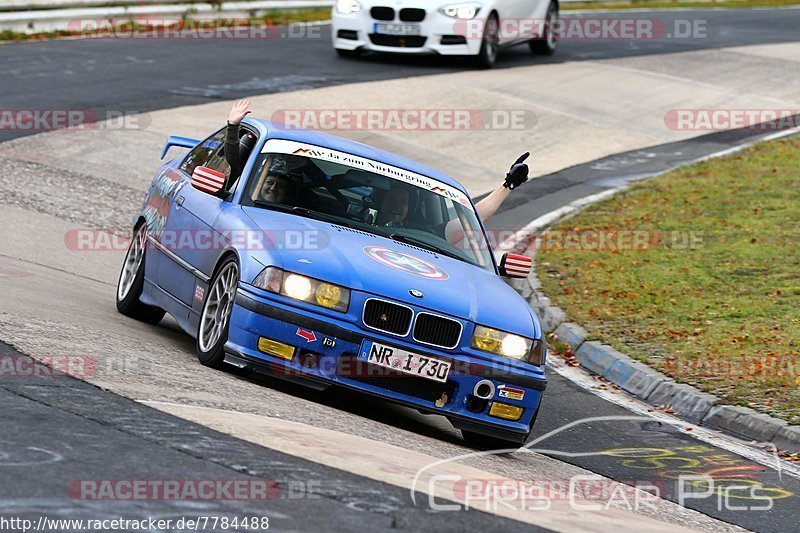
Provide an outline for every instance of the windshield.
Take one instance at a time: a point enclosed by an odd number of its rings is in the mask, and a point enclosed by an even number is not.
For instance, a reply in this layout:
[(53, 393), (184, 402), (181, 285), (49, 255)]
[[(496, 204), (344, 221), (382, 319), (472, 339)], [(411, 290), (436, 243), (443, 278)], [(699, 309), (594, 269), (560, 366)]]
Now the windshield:
[(330, 221), (424, 248), (494, 271), (489, 248), (470, 201), (463, 192), (433, 179), (402, 169), (325, 148), (315, 147), (289, 141), (271, 140), (265, 145), (244, 192), (243, 203), (269, 209), (289, 210), (298, 215)]

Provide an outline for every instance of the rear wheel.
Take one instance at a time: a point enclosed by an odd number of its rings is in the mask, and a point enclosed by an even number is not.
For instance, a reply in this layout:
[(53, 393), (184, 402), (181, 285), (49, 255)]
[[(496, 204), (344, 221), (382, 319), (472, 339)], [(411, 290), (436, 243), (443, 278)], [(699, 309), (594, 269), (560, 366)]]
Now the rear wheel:
[(134, 231), (118, 281), (116, 296), (116, 306), (119, 312), (127, 316), (152, 324), (156, 324), (163, 318), (165, 311), (153, 306), (142, 303), (140, 299), (144, 285), (144, 271), (147, 242), (147, 227), (145, 223), (141, 223)]
[(492, 68), (496, 60), (499, 46), (499, 23), (496, 14), (491, 14), (487, 20), (485, 26), (480, 49), (478, 54), (474, 60), (475, 64), (480, 68), (487, 69)]
[(558, 37), (556, 28), (559, 16), (559, 11), (558, 7), (555, 3), (551, 2), (548, 7), (545, 22), (543, 35), (539, 38), (530, 40), (529, 45), (531, 52), (538, 55), (551, 55), (555, 53), (557, 46)]
[(224, 359), (224, 345), (227, 340), (230, 323), (230, 318), (234, 303), (239, 277), (238, 263), (234, 257), (229, 257), (221, 265), (212, 279), (207, 291), (201, 314), (196, 342), (196, 353), (199, 361), (204, 365), (216, 368), (222, 366)]

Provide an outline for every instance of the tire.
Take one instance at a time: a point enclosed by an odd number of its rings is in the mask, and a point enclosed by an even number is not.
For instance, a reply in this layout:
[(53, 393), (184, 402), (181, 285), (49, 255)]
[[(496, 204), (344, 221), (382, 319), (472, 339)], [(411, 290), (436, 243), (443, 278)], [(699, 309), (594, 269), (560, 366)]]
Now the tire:
[(531, 52), (536, 55), (553, 55), (557, 48), (558, 37), (554, 29), (555, 24), (558, 20), (559, 16), (559, 8), (555, 3), (551, 2), (548, 7), (545, 21), (544, 34), (542, 38), (529, 40), (529, 45)]
[(357, 49), (353, 50), (341, 49), (337, 48), (336, 51), (337, 55), (344, 58), (359, 58), (361, 55), (361, 51)]
[(214, 368), (220, 368), (224, 361), (224, 345), (228, 338), (230, 323), (230, 318), (235, 298), (237, 285), (239, 280), (239, 267), (235, 257), (230, 256), (221, 263), (214, 275), (206, 292), (198, 326), (196, 341), (196, 354), (201, 364)]
[(494, 65), (497, 57), (499, 46), (498, 38), (499, 30), (499, 22), (496, 14), (492, 13), (488, 18), (485, 26), (480, 49), (478, 55), (473, 59), (474, 63), (478, 68), (489, 69)]
[(147, 244), (147, 223), (142, 223), (135, 228), (118, 281), (116, 295), (116, 307), (119, 312), (132, 318), (151, 324), (156, 324), (164, 317), (165, 311), (156, 307), (141, 303), (140, 298), (144, 285), (144, 269)]

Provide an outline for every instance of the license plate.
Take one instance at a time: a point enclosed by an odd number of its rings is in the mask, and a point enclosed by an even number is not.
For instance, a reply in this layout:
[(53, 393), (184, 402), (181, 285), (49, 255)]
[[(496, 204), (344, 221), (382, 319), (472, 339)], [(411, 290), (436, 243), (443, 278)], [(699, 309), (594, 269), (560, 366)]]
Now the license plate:
[(421, 35), (421, 29), (419, 25), (407, 24), (379, 23), (374, 23), (374, 33), (381, 34), (403, 36), (417, 36)]
[(380, 344), (366, 339), (362, 344), (358, 359), (373, 364), (398, 371), (408, 375), (417, 376), (440, 382), (446, 382), (451, 363), (446, 361), (409, 352), (400, 348)]

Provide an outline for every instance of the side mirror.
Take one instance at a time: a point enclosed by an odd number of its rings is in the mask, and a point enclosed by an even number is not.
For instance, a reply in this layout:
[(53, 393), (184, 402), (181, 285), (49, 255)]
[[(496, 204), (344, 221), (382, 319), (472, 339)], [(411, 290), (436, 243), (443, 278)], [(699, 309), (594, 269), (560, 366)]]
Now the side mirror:
[(202, 166), (197, 166), (194, 170), (192, 175), (191, 182), (192, 186), (199, 190), (212, 195), (217, 195), (224, 187), (226, 178), (224, 173)]
[(513, 278), (524, 278), (528, 277), (532, 269), (532, 258), (523, 255), (511, 253), (504, 253), (500, 262), (500, 272), (502, 276)]

